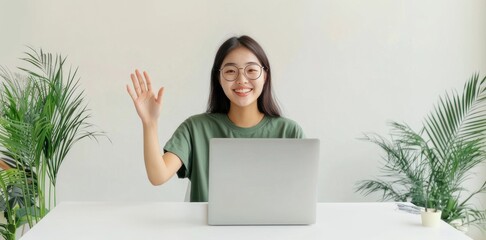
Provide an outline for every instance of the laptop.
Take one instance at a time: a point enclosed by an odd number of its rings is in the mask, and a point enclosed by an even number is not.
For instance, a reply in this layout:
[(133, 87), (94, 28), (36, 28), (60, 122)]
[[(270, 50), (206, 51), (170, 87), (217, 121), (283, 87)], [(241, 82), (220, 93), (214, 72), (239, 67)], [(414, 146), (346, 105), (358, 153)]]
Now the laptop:
[(317, 187), (318, 175), (319, 149), (319, 139), (268, 139), (216, 138), (210, 140), (208, 210), (208, 225), (303, 225), (315, 223), (316, 219)]

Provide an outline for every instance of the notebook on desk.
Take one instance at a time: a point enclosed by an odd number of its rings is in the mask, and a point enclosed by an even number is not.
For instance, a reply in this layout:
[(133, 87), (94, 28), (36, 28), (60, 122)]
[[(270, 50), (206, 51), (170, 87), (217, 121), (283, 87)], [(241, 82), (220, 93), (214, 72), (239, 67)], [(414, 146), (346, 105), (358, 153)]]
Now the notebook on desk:
[(319, 139), (243, 139), (239, 138), (229, 139), (217, 139), (210, 139), (209, 185), (208, 202), (208, 225), (270, 225), (311, 224), (315, 223), (316, 217), (317, 189), (319, 153)]

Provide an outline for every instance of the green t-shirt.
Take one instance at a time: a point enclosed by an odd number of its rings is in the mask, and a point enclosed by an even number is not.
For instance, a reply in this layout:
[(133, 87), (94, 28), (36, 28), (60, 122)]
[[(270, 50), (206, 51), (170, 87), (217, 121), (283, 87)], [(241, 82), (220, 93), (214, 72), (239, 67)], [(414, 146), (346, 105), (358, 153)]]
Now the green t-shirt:
[(166, 144), (164, 148), (164, 152), (172, 152), (180, 158), (183, 164), (177, 173), (180, 178), (189, 178), (191, 182), (191, 191), (190, 198), (191, 202), (206, 202), (208, 198), (209, 152), (209, 142), (211, 138), (303, 138), (304, 134), (300, 126), (295, 122), (289, 119), (281, 117), (271, 117), (265, 116), (259, 124), (250, 128), (242, 128), (237, 126), (229, 120), (226, 114), (208, 113), (191, 116), (180, 125)]

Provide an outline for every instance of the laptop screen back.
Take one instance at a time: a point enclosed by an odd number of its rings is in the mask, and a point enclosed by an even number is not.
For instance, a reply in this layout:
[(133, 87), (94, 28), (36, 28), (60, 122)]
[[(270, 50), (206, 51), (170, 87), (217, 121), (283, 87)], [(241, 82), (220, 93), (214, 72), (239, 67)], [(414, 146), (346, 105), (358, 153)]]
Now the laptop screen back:
[(319, 153), (319, 140), (315, 139), (256, 139), (227, 138), (223, 139), (211, 139), (210, 144), (208, 215), (208, 224), (213, 225), (257, 225), (288, 224), (310, 224), (315, 223), (316, 215), (317, 189)]

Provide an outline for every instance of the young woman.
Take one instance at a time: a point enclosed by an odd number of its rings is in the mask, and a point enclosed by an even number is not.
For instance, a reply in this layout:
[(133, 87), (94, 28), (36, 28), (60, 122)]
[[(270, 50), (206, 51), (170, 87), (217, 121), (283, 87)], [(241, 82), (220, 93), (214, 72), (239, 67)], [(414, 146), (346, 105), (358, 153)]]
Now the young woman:
[[(281, 117), (280, 110), (272, 96), (271, 79), (271, 69), (266, 55), (260, 45), (254, 40), (247, 36), (231, 38), (224, 42), (216, 54), (211, 74), (211, 86), (207, 112), (190, 117), (179, 126), (164, 148), (164, 154), (160, 152), (158, 137), (158, 118), (161, 110), (164, 87), (159, 89), (156, 96), (153, 91), (151, 79), (146, 72), (141, 73), (137, 70), (131, 75), (134, 91), (127, 84), (127, 90), (133, 101), (138, 114), (142, 121), (144, 141), (144, 157), (147, 174), (150, 181), (153, 185), (160, 185), (169, 180), (176, 172), (180, 178), (189, 178), (191, 182), (191, 191), (190, 198), (192, 202), (202, 202), (208, 200), (209, 142), (210, 138), (303, 138), (303, 132), (300, 126), (291, 120)], [(241, 151), (251, 151), (251, 149), (241, 149)]]

